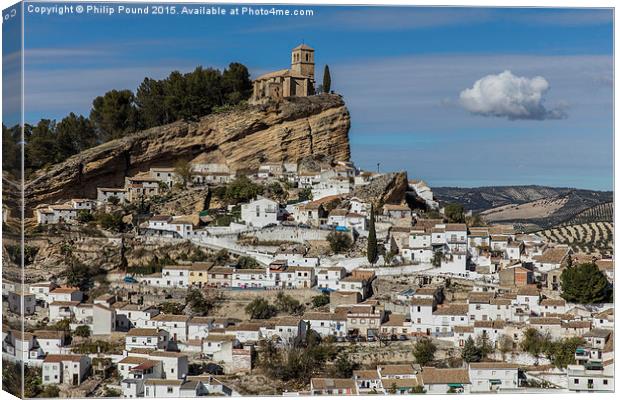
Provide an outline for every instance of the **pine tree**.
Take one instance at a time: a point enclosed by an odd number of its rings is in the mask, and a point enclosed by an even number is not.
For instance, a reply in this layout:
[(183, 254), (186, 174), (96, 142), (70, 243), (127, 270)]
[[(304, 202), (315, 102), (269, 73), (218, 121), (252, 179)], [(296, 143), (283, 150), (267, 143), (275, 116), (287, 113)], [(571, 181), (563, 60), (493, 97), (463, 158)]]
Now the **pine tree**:
[(562, 289), (562, 296), (566, 301), (584, 304), (602, 303), (608, 301), (611, 293), (610, 284), (604, 273), (600, 271), (594, 263), (587, 263), (565, 268), (560, 277)]
[(461, 353), (463, 359), (466, 363), (470, 363), (480, 361), (481, 355), (479, 349), (476, 345), (471, 335), (465, 342)]
[(330, 93), (331, 87), (331, 77), (329, 67), (328, 65), (325, 65), (323, 77), (323, 82), (322, 89), (324, 93)]
[(374, 207), (375, 206), (371, 205), (370, 217), (369, 226), (369, 230), (367, 246), (367, 258), (369, 263), (374, 265), (376, 263), (378, 256), (378, 250), (376, 234), (375, 225)]

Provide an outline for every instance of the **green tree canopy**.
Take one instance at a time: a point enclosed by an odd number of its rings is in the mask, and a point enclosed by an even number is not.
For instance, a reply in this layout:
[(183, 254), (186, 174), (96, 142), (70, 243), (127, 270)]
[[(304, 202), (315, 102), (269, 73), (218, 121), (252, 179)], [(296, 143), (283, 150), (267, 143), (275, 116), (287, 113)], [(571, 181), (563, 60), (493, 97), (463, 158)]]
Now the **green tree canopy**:
[(465, 223), (465, 216), (464, 207), (457, 203), (449, 203), (444, 208), (444, 214), (450, 223)]
[(592, 304), (610, 301), (612, 293), (611, 286), (604, 273), (600, 271), (594, 263), (586, 263), (565, 268), (560, 277), (562, 292), (561, 296), (567, 301), (582, 304)]
[(467, 363), (477, 362), (481, 360), (482, 356), (479, 349), (476, 345), (474, 339), (470, 336), (465, 342), (461, 351), (461, 355), (464, 361)]
[(327, 240), (330, 245), (331, 250), (335, 253), (340, 254), (338, 253), (343, 253), (347, 251), (351, 248), (353, 244), (352, 240), (349, 235), (341, 232), (332, 231), (327, 237)]
[(112, 90), (101, 96), (99, 96), (93, 100), (93, 105), (90, 114), (90, 120), (94, 125), (98, 134), (104, 141), (119, 138), (130, 132), (134, 132), (140, 127), (138, 113), (135, 103), (135, 98), (131, 90)]
[(268, 300), (261, 298), (256, 298), (246, 306), (245, 311), (249, 315), (251, 319), (268, 319), (276, 315), (277, 315), (277, 308), (273, 305), (269, 304)]
[(435, 354), (437, 348), (430, 338), (422, 338), (416, 342), (413, 349), (413, 354), (416, 360), (419, 364), (423, 366), (427, 365), (434, 360)]
[(81, 325), (75, 328), (74, 334), (77, 336), (85, 338), (90, 337), (91, 333), (90, 327), (86, 325)]

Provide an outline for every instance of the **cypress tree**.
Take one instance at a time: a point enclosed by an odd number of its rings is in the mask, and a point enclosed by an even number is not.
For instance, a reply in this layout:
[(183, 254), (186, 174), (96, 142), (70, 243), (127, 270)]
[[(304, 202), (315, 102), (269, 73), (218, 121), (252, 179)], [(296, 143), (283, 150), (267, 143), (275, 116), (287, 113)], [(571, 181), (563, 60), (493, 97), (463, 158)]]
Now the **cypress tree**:
[(369, 226), (369, 231), (367, 247), (367, 258), (370, 264), (374, 265), (377, 260), (378, 254), (377, 242), (376, 235), (375, 224), (374, 207), (375, 206), (371, 205), (370, 217)]
[(322, 87), (324, 93), (330, 93), (331, 87), (331, 79), (329, 67), (328, 65), (325, 65), (323, 77), (323, 83)]

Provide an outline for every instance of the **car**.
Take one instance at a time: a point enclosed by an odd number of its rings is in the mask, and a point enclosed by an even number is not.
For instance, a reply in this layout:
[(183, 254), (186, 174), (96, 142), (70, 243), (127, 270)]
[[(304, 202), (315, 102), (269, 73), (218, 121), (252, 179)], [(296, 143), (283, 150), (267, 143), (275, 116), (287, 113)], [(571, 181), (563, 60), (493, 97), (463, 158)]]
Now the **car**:
[(401, 341), (405, 341), (409, 339), (406, 335), (402, 334), (400, 335), (399, 335), (398, 339)]
[(130, 276), (125, 276), (123, 280), (126, 283), (138, 283), (138, 282), (134, 277)]
[(336, 337), (336, 342), (345, 342), (346, 340), (346, 338), (341, 336), (337, 336), (339, 337)]
[(393, 341), (399, 340), (398, 339), (397, 335), (393, 334), (390, 336), (390, 340)]
[(367, 339), (368, 342), (374, 342), (378, 339), (374, 336), (368, 336)]

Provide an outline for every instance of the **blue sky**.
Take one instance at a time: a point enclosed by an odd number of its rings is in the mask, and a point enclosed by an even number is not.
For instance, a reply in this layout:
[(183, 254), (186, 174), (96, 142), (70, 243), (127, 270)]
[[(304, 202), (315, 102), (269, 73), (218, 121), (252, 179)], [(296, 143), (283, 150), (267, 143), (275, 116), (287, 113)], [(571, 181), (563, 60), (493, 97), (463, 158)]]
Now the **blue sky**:
[[(411, 178), (423, 178), (433, 186), (468, 186), (534, 184), (611, 190), (613, 185), (612, 114), (613, 42), (612, 10), (379, 7), (332, 7), (280, 6), (289, 9), (312, 8), (313, 17), (219, 16), (41, 15), (25, 13), (26, 121), (33, 122), (43, 117), (59, 119), (71, 112), (88, 114), (92, 99), (110, 89), (135, 89), (144, 77), (164, 78), (172, 70), (189, 71), (198, 65), (222, 68), (234, 60), (247, 65), (253, 76), (288, 66), (290, 49), (303, 41), (316, 49), (317, 82), (321, 82), (323, 64), (330, 64), (333, 89), (343, 95), (353, 117), (350, 137), (353, 160), (362, 168), (375, 169), (378, 162), (382, 171), (407, 170)], [(495, 76), (506, 70), (529, 85), (534, 77), (542, 77), (548, 85), (534, 106), (562, 110), (563, 118), (520, 119), (479, 111), (491, 101), (495, 108), (501, 100), (476, 97), (474, 108), (462, 104), (461, 93), (486, 76)]]

